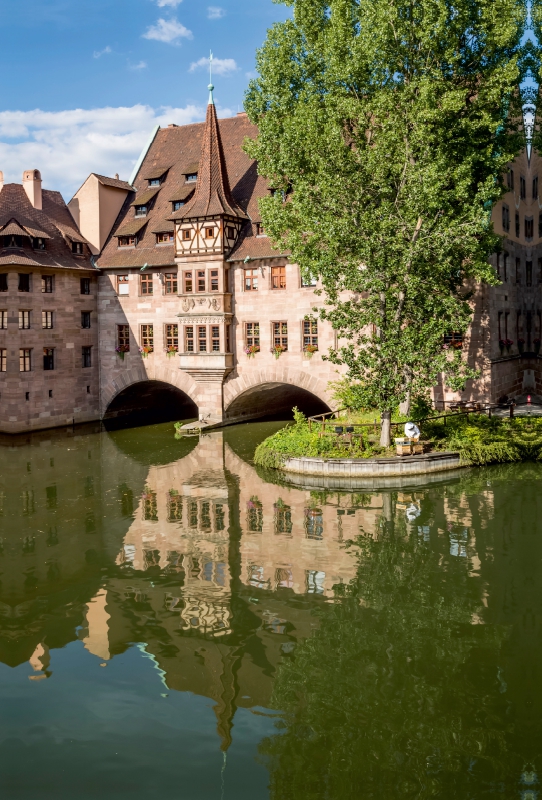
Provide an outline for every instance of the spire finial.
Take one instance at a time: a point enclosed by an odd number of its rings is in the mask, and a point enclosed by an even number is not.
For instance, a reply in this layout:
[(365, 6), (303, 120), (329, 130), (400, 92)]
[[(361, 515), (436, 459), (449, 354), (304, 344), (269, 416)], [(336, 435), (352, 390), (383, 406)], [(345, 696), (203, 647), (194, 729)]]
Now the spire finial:
[(210, 50), (209, 62), (210, 72), (210, 82), (208, 88), (210, 93), (209, 98), (209, 105), (214, 105), (214, 101), (213, 94), (214, 86), (212, 82), (212, 70), (213, 54)]

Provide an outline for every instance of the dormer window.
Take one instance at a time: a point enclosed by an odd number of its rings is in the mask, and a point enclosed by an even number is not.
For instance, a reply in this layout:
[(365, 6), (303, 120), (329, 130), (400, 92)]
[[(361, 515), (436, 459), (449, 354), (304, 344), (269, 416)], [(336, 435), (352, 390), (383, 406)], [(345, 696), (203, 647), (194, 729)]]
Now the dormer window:
[(83, 244), (80, 242), (74, 242), (76, 241), (72, 242), (72, 253), (78, 255), (83, 255)]
[(118, 244), (119, 248), (122, 247), (134, 247), (136, 244), (136, 236), (121, 236), (118, 240)]
[(197, 173), (191, 173), (186, 175), (186, 181), (189, 182), (196, 182), (197, 180)]
[(261, 222), (257, 222), (256, 225), (256, 235), (259, 236), (264, 236), (266, 235), (264, 230), (263, 223)]
[(161, 232), (156, 234), (156, 240), (157, 244), (168, 244), (174, 242), (174, 232)]
[(41, 238), (33, 238), (32, 241), (33, 248), (36, 250), (45, 250), (45, 240)]
[(135, 206), (135, 217), (146, 217), (148, 212), (148, 205), (139, 205)]
[(161, 184), (161, 179), (159, 178), (152, 178), (154, 179), (150, 179), (148, 182), (149, 187), (160, 186)]
[(175, 212), (181, 209), (185, 204), (185, 202), (181, 200), (177, 201), (174, 201), (172, 204), (173, 212)]

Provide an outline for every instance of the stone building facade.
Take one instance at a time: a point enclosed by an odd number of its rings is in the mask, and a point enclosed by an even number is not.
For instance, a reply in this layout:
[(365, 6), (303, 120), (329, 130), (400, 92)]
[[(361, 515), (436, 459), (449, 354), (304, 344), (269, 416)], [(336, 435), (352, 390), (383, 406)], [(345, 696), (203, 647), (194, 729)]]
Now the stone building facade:
[[(109, 417), (176, 399), (179, 418), (199, 417), (210, 422), (234, 422), (301, 405), (307, 410), (322, 411), (335, 406), (328, 384), (341, 374), (321, 356), (337, 342), (329, 325), (317, 319), (323, 300), (316, 292), (318, 287), (284, 253), (274, 249), (262, 226), (257, 202), (271, 190), (243, 148), (243, 141), (258, 134), (245, 113), (218, 121), (211, 95), (205, 123), (158, 129), (142, 156), (132, 182), (91, 174), (67, 206), (57, 192), (42, 191), (39, 172), (26, 171), (22, 185), (3, 185), (0, 198), (0, 430), (12, 433)], [(542, 260), (542, 221), (538, 190), (539, 154), (525, 150), (507, 173), (508, 193), (493, 211), (493, 226), (504, 238), (503, 251), (491, 257), (501, 285), (473, 287), (474, 322), (465, 338), (450, 332), (450, 345), (462, 348), (470, 363), (480, 370), (480, 378), (469, 385), (461, 398), (494, 401), (504, 394), (542, 393), (542, 372), (540, 365)], [(436, 385), (433, 397), (439, 402), (460, 399), (443, 385)]]

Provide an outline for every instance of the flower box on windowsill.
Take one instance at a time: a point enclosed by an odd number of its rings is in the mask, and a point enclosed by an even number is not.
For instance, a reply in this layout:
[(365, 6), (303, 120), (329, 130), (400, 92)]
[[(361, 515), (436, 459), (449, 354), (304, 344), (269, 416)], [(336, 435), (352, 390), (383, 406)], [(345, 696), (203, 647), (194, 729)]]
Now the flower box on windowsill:
[(304, 349), (304, 354), (306, 358), (311, 359), (314, 354), (314, 353), (318, 351), (318, 347), (315, 345), (307, 345)]
[(174, 346), (170, 346), (165, 348), (165, 352), (167, 357), (170, 358), (175, 356), (178, 352), (178, 347)]
[(124, 360), (125, 354), (129, 352), (129, 346), (125, 345), (121, 345), (123, 346), (116, 346), (115, 351), (118, 356), (121, 360)]
[(143, 358), (147, 358), (149, 354), (153, 353), (153, 347), (145, 346), (144, 347), (140, 347), (139, 350), (140, 353)]
[(278, 359), (282, 353), (286, 351), (286, 348), (281, 345), (277, 345), (277, 346), (271, 348), (271, 353), (274, 355), (275, 359)]
[(245, 347), (244, 351), (248, 358), (254, 358), (255, 354), (259, 352), (260, 352), (260, 346), (258, 345), (253, 345)]

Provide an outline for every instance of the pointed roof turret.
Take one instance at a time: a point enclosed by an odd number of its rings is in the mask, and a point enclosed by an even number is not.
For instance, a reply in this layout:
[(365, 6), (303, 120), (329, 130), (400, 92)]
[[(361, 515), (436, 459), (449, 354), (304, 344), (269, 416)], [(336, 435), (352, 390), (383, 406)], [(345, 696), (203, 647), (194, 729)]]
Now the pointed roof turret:
[(232, 196), (225, 162), (213, 95), (214, 86), (209, 84), (210, 94), (205, 126), (202, 149), (195, 192), (191, 200), (170, 218), (176, 220), (221, 215), (248, 219), (246, 214)]

